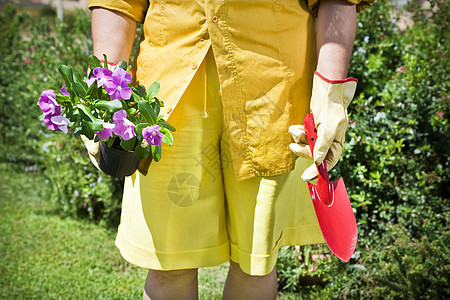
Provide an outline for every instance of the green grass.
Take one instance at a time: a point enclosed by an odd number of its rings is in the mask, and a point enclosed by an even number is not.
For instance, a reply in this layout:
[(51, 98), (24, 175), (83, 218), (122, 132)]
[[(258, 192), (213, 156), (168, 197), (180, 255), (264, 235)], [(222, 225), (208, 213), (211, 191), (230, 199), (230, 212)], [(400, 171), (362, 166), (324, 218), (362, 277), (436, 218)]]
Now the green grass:
[[(103, 228), (87, 221), (61, 217), (51, 204), (44, 200), (47, 190), (46, 184), (38, 173), (26, 173), (10, 164), (0, 164), (0, 299), (141, 299), (146, 270), (131, 265), (123, 260), (114, 245), (115, 231)], [(226, 275), (227, 265), (200, 270), (199, 281), (200, 299), (220, 299)]]
[[(46, 198), (48, 187), (39, 172), (24, 172), (24, 167), (0, 162), (0, 299), (141, 299), (143, 287), (147, 271), (127, 263), (120, 255), (114, 244), (115, 230), (102, 227), (86, 220), (63, 217)], [(199, 299), (220, 299), (228, 270), (228, 263), (223, 265), (199, 270)], [(298, 295), (280, 294), (278, 299), (300, 299)]]

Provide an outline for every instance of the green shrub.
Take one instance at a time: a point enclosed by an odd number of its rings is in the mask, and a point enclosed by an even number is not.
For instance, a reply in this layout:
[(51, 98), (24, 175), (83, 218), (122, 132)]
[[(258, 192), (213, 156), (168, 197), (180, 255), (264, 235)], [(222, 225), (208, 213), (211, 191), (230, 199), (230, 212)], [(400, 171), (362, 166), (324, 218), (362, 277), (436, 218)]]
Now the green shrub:
[(37, 104), (41, 92), (46, 89), (59, 89), (63, 86), (62, 78), (57, 70), (60, 64), (70, 65), (79, 73), (86, 71), (88, 55), (92, 53), (92, 44), (90, 34), (90, 14), (86, 11), (79, 10), (66, 18), (70, 22), (60, 23), (53, 19), (34, 20), (26, 13), (17, 13), (13, 6), (6, 6), (4, 11), (0, 14), (0, 29), (3, 44), (8, 47), (1, 47), (2, 61), (0, 68), (1, 85), (0, 90), (0, 130), (6, 134), (0, 136), (3, 150), (0, 157), (0, 161), (13, 161), (23, 163), (27, 170), (41, 169), (51, 187), (51, 192), (48, 198), (59, 205), (61, 213), (74, 216), (85, 217), (104, 224), (115, 226), (119, 221), (123, 180), (102, 176), (90, 162), (82, 142), (70, 135), (50, 131), (37, 120), (41, 112)]
[[(280, 252), (279, 274), (292, 281), (281, 281), (281, 289), (295, 290), (328, 298), (347, 299), (363, 299), (376, 297), (392, 299), (417, 298), (438, 299), (448, 295), (448, 260), (441, 256), (449, 252), (447, 246), (426, 238), (431, 233), (447, 230), (441, 234), (448, 239), (448, 222), (450, 182), (449, 175), (450, 102), (448, 93), (450, 86), (449, 53), (450, 33), (448, 29), (450, 6), (449, 1), (432, 1), (430, 10), (422, 10), (415, 1), (407, 6), (415, 24), (401, 32), (395, 24), (403, 11), (397, 12), (388, 0), (378, 0), (371, 8), (359, 14), (357, 36), (349, 74), (359, 79), (357, 94), (349, 108), (350, 121), (345, 148), (341, 161), (332, 173), (332, 178), (343, 177), (358, 221), (359, 237), (357, 251), (349, 263), (345, 265), (334, 258), (323, 277), (327, 284), (323, 288), (312, 286), (309, 290), (301, 289), (297, 279), (303, 271), (296, 270), (302, 265), (290, 253)], [(396, 294), (389, 291), (397, 284), (409, 287), (408, 292), (403, 289)], [(400, 228), (401, 236), (392, 235), (393, 228)], [(396, 279), (392, 277), (401, 270), (404, 275)], [(422, 293), (420, 297), (415, 287), (421, 287)], [(419, 278), (417, 268), (423, 271)], [(426, 251), (430, 251), (429, 256), (424, 256)], [(297, 282), (295, 289), (292, 280)]]
[[(450, 86), (449, 62), (447, 55), (449, 48), (449, 33), (438, 25), (448, 23), (449, 6), (448, 2), (442, 2), (442, 7), (423, 22), (417, 22), (403, 33), (394, 30), (392, 36), (380, 41), (381, 44), (391, 44), (389, 52), (380, 48), (384, 60), (375, 64), (381, 66), (380, 72), (390, 76), (388, 80), (383, 77), (375, 90), (366, 90), (357, 96), (351, 107), (349, 116), (352, 121), (342, 162), (338, 168), (345, 180), (353, 205), (358, 208), (357, 215), (364, 234), (379, 234), (387, 229), (386, 224), (402, 223), (414, 237), (421, 237), (422, 219), (430, 219), (440, 223), (446, 222), (443, 213), (449, 210), (448, 196), (449, 186), (450, 147), (448, 141), (450, 135), (448, 90)], [(369, 70), (367, 75), (363, 73), (361, 79), (363, 84), (372, 78)]]
[(424, 235), (419, 239), (411, 238), (409, 233), (395, 228), (393, 230), (396, 234), (394, 243), (385, 247), (378, 255), (379, 261), (375, 268), (375, 271), (369, 283), (373, 287), (367, 295), (372, 299), (448, 299), (450, 295), (450, 230), (441, 227), (440, 234)]
[(12, 6), (6, 6), (4, 10), (0, 15), (0, 41), (2, 45), (0, 48), (0, 56), (2, 60), (0, 67), (0, 130), (2, 133), (0, 136), (0, 143), (2, 151), (0, 151), (0, 161), (4, 161), (25, 162), (32, 165), (36, 158), (35, 154), (40, 144), (35, 142), (40, 140), (42, 136), (41, 126), (36, 120), (38, 109), (35, 104), (39, 89), (45, 87), (42, 83), (38, 82), (38, 76), (33, 68), (40, 64), (31, 65), (29, 44), (22, 39), (21, 27), (26, 27), (30, 25), (30, 21), (28, 16), (24, 15), (17, 16)]

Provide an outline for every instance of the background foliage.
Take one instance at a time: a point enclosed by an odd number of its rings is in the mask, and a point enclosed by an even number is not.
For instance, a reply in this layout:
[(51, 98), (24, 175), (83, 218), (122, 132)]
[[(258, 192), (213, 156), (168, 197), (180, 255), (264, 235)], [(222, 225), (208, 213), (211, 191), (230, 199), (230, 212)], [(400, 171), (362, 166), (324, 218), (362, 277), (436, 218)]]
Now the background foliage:
[[(286, 298), (393, 299), (446, 299), (450, 297), (449, 282), (450, 255), (448, 247), (450, 240), (448, 227), (450, 182), (449, 177), (450, 130), (449, 119), (449, 25), (450, 3), (443, 0), (431, 1), (426, 9), (413, 1), (402, 11), (396, 9), (386, 0), (378, 0), (373, 6), (358, 15), (358, 30), (349, 74), (359, 79), (358, 89), (349, 111), (350, 122), (344, 154), (332, 177), (344, 177), (357, 217), (360, 234), (357, 251), (348, 264), (339, 262), (325, 246), (288, 247), (281, 250), (278, 263), (280, 289)], [(64, 134), (50, 132), (37, 121), (40, 114), (37, 102), (41, 91), (48, 88), (59, 89), (62, 84), (57, 68), (60, 63), (72, 66), (80, 73), (87, 67), (87, 56), (91, 54), (90, 21), (87, 11), (77, 11), (65, 18), (65, 23), (54, 22), (54, 16), (36, 19), (7, 5), (0, 15), (0, 52), (2, 59), (0, 66), (0, 140), (1, 148), (0, 163), (13, 163), (24, 171), (36, 174), (50, 187), (45, 197), (59, 208), (58, 214), (86, 218), (105, 226), (115, 226), (118, 222), (123, 181), (103, 176), (92, 166), (80, 141)], [(397, 24), (408, 16), (412, 21), (409, 27), (400, 30)]]
[[(331, 298), (408, 299), (445, 299), (450, 296), (449, 281), (450, 257), (448, 247), (450, 241), (448, 228), (450, 183), (449, 176), (450, 152), (449, 97), (450, 79), (448, 58), (450, 39), (449, 23), (450, 5), (449, 1), (431, 1), (421, 5), (412, 0), (404, 10), (398, 10), (388, 1), (377, 0), (372, 7), (358, 15), (358, 29), (349, 74), (359, 79), (358, 90), (349, 110), (350, 124), (343, 156), (333, 175), (344, 178), (358, 220), (359, 236), (357, 251), (349, 264), (343, 264), (333, 257), (330, 264), (316, 253), (327, 254), (327, 248), (304, 247), (301, 251), (292, 247), (283, 250), (278, 265), (282, 288), (292, 292), (306, 291), (297, 282), (319, 276), (325, 281), (324, 286), (309, 286), (309, 293)], [(398, 25), (410, 17), (410, 27), (400, 29)], [(307, 250), (317, 256), (314, 260)], [(309, 255), (310, 261), (305, 261), (305, 255)]]
[(55, 22), (53, 17), (36, 19), (31, 17), (27, 12), (18, 13), (13, 6), (6, 6), (0, 16), (1, 26), (1, 42), (8, 47), (1, 47), (3, 62), (0, 67), (0, 99), (1, 103), (0, 128), (5, 134), (0, 136), (2, 148), (0, 161), (17, 162), (24, 163), (26, 171), (41, 170), (45, 178), (45, 183), (51, 186), (49, 200), (58, 204), (63, 214), (89, 218), (97, 222), (117, 226), (120, 213), (120, 199), (122, 191), (122, 180), (101, 176), (90, 162), (81, 140), (61, 133), (51, 132), (35, 120), (40, 114), (37, 102), (41, 91), (49, 88), (58, 89), (62, 86), (62, 78), (57, 69), (60, 64), (72, 65), (76, 72), (85, 72), (88, 64), (87, 57), (92, 51), (90, 32), (90, 16), (88, 12), (79, 10), (67, 16), (64, 23)]

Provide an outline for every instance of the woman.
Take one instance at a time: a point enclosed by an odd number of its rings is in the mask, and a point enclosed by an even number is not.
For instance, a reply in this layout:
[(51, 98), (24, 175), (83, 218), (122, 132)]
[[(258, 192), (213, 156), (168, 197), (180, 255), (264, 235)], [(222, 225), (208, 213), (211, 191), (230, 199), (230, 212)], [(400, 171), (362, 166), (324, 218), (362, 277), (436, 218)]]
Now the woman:
[[(147, 86), (156, 79), (162, 84), (158, 97), (165, 102), (163, 114), (176, 129), (173, 146), (163, 148), (164, 160), (145, 167), (126, 179), (121, 220), (116, 243), (125, 259), (149, 270), (144, 290), (144, 299), (197, 299), (197, 268), (218, 265), (230, 259), (230, 268), (224, 291), (224, 299), (275, 299), (277, 293), (276, 260), (279, 247), (283, 245), (300, 245), (323, 242), (305, 182), (314, 178), (317, 173), (315, 165), (327, 159), (329, 169), (336, 164), (341, 153), (347, 124), (346, 109), (353, 96), (357, 81), (346, 76), (355, 33), (356, 12), (370, 5), (371, 0), (329, 0), (317, 1), (221, 0), (193, 1), (135, 0), (125, 1), (90, 0), (94, 53), (98, 58), (106, 54), (111, 63), (129, 59), (137, 22), (143, 23), (144, 32), (135, 66), (136, 82)], [(311, 110), (316, 120), (318, 135), (314, 156), (309, 152), (302, 125), (303, 116)], [(313, 166), (303, 158), (297, 159), (292, 152), (303, 157), (315, 157)]]

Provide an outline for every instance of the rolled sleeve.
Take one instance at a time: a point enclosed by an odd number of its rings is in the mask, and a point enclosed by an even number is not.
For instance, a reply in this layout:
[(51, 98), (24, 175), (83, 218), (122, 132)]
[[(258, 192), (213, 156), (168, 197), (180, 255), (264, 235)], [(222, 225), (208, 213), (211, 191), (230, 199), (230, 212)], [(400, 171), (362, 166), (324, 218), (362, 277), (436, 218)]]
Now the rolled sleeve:
[[(348, 2), (356, 5), (357, 12), (359, 12), (366, 8), (370, 7), (374, 2), (376, 0), (345, 0)], [(317, 18), (318, 9), (320, 0), (304, 0), (309, 9), (315, 18), (316, 16)]]
[(98, 7), (107, 9), (115, 11), (123, 14), (127, 16), (140, 23), (143, 23), (149, 4), (149, 0), (89, 0), (88, 5), (89, 9), (92, 9)]

